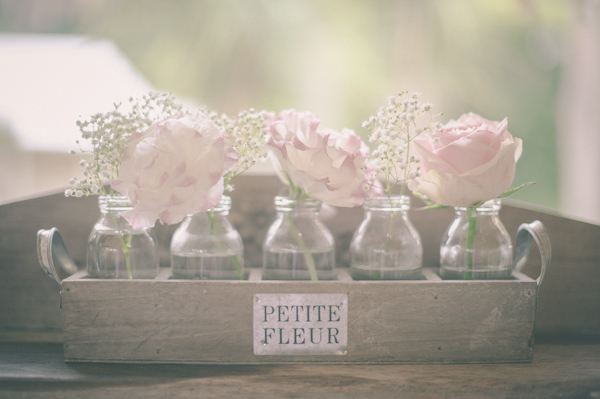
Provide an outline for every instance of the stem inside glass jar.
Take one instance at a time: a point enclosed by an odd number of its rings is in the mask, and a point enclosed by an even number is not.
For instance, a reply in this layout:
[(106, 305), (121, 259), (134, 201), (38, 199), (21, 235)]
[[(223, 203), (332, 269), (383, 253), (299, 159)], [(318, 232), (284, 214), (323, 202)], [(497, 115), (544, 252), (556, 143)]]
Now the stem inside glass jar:
[[(120, 241), (122, 246), (123, 252), (125, 256), (126, 268), (129, 279), (133, 279), (130, 261), (130, 256), (131, 242), (134, 234), (126, 234), (123, 232), (118, 235)], [(117, 221), (113, 215), (110, 215), (110, 218), (118, 231), (121, 231)], [(123, 236), (127, 237), (125, 241)]]
[[(217, 219), (214, 208), (207, 211), (207, 215), (209, 222), (209, 232), (212, 236), (216, 232), (218, 235), (222, 231), (214, 231), (220, 226), (216, 222)], [(237, 275), (239, 280), (243, 280), (244, 278), (242, 270), (240, 265), (239, 260), (236, 254), (231, 255), (236, 268)], [(225, 245), (219, 241), (219, 245), (221, 246), (221, 249), (226, 249)]]
[(296, 238), (296, 241), (301, 250), (306, 261), (310, 277), (312, 281), (317, 281), (318, 277), (314, 260), (311, 252), (307, 251), (306, 245), (302, 237), (302, 233), (298, 230), (293, 221), (291, 213), (286, 214), (286, 218), (287, 217), (291, 234)]
[(467, 210), (467, 217), (468, 225), (467, 229), (466, 246), (466, 261), (468, 270), (465, 274), (465, 279), (470, 280), (474, 279), (473, 270), (473, 245), (477, 228), (477, 212), (475, 207), (469, 207)]

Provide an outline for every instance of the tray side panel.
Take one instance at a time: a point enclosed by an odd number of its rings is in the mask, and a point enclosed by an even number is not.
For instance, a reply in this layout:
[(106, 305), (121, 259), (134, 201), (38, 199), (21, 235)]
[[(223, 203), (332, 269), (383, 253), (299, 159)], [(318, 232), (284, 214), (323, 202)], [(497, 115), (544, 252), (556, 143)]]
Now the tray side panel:
[[(523, 281), (461, 282), (423, 281), (397, 282), (295, 282), (153, 281), (117, 281), (78, 279), (63, 282), (63, 332), (65, 361), (200, 363), (401, 363), (526, 362), (532, 360), (536, 294), (535, 282)], [(348, 350), (345, 356), (254, 356), (253, 351), (253, 322), (252, 305), (253, 295), (263, 293), (343, 293), (348, 295)]]
[(354, 353), (356, 361), (365, 362), (375, 361), (383, 363), (392, 362), (443, 363), (498, 362), (527, 362), (533, 359), (533, 334), (536, 300), (536, 283), (519, 281), (505, 282), (441, 282), (408, 285), (381, 284), (376, 288), (357, 284), (349, 299), (349, 308), (353, 315), (349, 319), (349, 353)]
[[(266, 363), (273, 362), (272, 356), (254, 356), (253, 351), (253, 317), (252, 301), (254, 293), (348, 293), (347, 284), (337, 282), (331, 283), (238, 282), (216, 281), (111, 281), (76, 280), (65, 282), (63, 293), (63, 323), (64, 355), (66, 360), (81, 361), (152, 362), (185, 363), (189, 362), (246, 363)], [(301, 361), (324, 361), (323, 356), (301, 356)], [(277, 361), (295, 362), (294, 357), (277, 356)]]

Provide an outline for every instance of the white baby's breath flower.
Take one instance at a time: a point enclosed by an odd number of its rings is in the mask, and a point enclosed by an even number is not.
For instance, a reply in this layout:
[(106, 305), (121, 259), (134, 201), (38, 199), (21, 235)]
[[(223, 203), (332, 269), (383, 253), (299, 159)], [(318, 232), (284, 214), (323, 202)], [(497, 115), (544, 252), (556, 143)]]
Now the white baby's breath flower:
[(204, 108), (202, 112), (210, 118), (228, 137), (233, 147), (239, 155), (237, 163), (225, 173), (224, 180), (227, 191), (232, 191), (234, 186), (230, 184), (231, 179), (247, 170), (257, 162), (267, 157), (267, 147), (266, 147), (268, 135), (266, 131), (266, 119), (269, 115), (264, 111), (257, 111), (252, 108), (242, 111), (235, 117), (230, 117), (224, 114), (220, 115), (213, 111)]
[[(432, 131), (434, 127), (433, 118), (437, 116), (431, 114), (432, 107), (430, 103), (419, 104), (418, 100), (419, 94), (414, 92), (411, 96), (406, 92), (402, 92), (397, 96), (389, 96), (388, 105), (380, 107), (375, 115), (363, 122), (363, 126), (370, 131), (369, 142), (376, 146), (376, 150), (372, 152), (371, 157), (368, 162), (371, 167), (378, 171), (384, 181), (384, 191), (388, 196), (396, 185), (401, 185), (401, 194), (410, 181), (418, 178), (420, 170), (417, 164), (418, 162), (412, 155), (411, 142), (421, 134)], [(375, 175), (371, 174), (369, 178), (370, 184), (375, 184)]]
[(182, 111), (182, 106), (176, 102), (173, 96), (167, 93), (158, 93), (152, 92), (138, 99), (130, 98), (131, 110), (127, 113), (121, 111), (121, 103), (114, 104), (114, 109), (105, 113), (96, 113), (87, 120), (78, 120), (76, 124), (80, 130), (83, 139), (88, 140), (92, 150), (84, 150), (80, 145), (80, 152), (87, 158), (80, 161), (80, 166), (84, 169), (82, 178), (73, 178), (68, 181), (72, 189), (65, 191), (65, 195), (78, 197), (91, 195), (106, 194), (103, 184), (104, 180), (111, 180), (118, 177), (121, 157), (125, 147), (132, 133), (144, 130), (154, 123), (177, 115)]

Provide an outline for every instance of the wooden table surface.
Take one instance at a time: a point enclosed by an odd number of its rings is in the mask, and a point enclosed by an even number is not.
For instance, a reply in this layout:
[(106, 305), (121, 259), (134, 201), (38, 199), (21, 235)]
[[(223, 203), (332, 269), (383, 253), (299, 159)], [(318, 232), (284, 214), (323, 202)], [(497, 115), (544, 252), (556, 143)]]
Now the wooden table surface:
[(225, 397), (246, 398), (421, 398), (425, 399), (446, 398), (478, 399), (497, 398), (586, 398), (600, 398), (600, 343), (592, 341), (561, 343), (552, 341), (536, 344), (533, 363), (518, 364), (422, 365), (321, 365), (317, 366), (279, 365), (244, 366), (202, 365), (97, 364), (89, 363), (64, 363), (61, 343), (0, 343), (0, 398), (221, 398)]
[[(519, 224), (539, 220), (546, 226), (552, 245), (552, 264), (539, 291), (535, 325), (534, 362), (517, 364), (425, 365), (284, 365), (270, 366), (90, 364), (64, 362), (61, 338), (60, 288), (39, 268), (35, 244), (36, 230), (58, 227), (72, 256), (79, 265), (84, 265), (87, 234), (98, 217), (97, 198), (67, 199), (60, 192), (52, 195), (0, 205), (0, 352), (0, 398), (223, 398), (398, 398), (434, 398), (484, 399), (489, 398), (592, 399), (600, 397), (600, 226), (516, 204), (504, 206), (500, 216), (513, 238)], [(243, 236), (248, 265), (259, 265), (261, 257), (260, 245), (274, 213), (272, 199), (282, 187), (275, 176), (246, 176), (235, 183), (231, 219)], [(441, 235), (452, 219), (451, 208), (428, 212), (411, 212), (411, 218), (419, 230), (424, 244), (424, 267), (437, 267)], [(339, 208), (326, 222), (336, 237), (339, 266), (347, 266), (349, 240), (363, 217), (361, 208)], [(168, 243), (174, 227), (156, 226), (164, 262), (168, 262)], [(524, 273), (535, 279), (540, 273), (539, 255), (534, 248)]]

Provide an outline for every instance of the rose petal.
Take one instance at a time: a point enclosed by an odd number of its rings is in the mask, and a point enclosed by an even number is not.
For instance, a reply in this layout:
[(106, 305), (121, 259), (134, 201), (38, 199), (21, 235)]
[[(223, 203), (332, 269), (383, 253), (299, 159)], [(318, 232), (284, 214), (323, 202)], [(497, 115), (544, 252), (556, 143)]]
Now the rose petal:
[(427, 197), (439, 205), (452, 206), (468, 206), (500, 196), (509, 189), (514, 178), (516, 163), (522, 152), (522, 141), (508, 133), (506, 118), (500, 122), (492, 122), (472, 113), (462, 115), (457, 121), (449, 121), (440, 131), (427, 135), (423, 135), (414, 140), (414, 149), (420, 161), (422, 178), (417, 182), (412, 183), (409, 188), (417, 193)]
[(268, 144), (272, 151), (275, 166), (282, 181), (287, 184), (291, 183), (300, 188), (308, 195), (331, 205), (340, 206), (356, 206), (361, 204), (365, 194), (363, 189), (366, 179), (363, 169), (368, 157), (368, 147), (352, 130), (344, 129), (341, 133), (330, 129), (317, 130), (321, 119), (307, 112), (300, 113), (291, 110), (281, 112), (271, 123), (269, 127), (271, 134)]
[(154, 225), (157, 219), (166, 224), (178, 223), (188, 214), (206, 211), (217, 204), (223, 192), (223, 174), (237, 162), (238, 154), (226, 141), (220, 129), (202, 113), (195, 115), (184, 115), (158, 123), (143, 132), (132, 135), (121, 160), (121, 169), (119, 178), (110, 183), (113, 188), (131, 199), (134, 209), (122, 214), (134, 228), (150, 227)]

